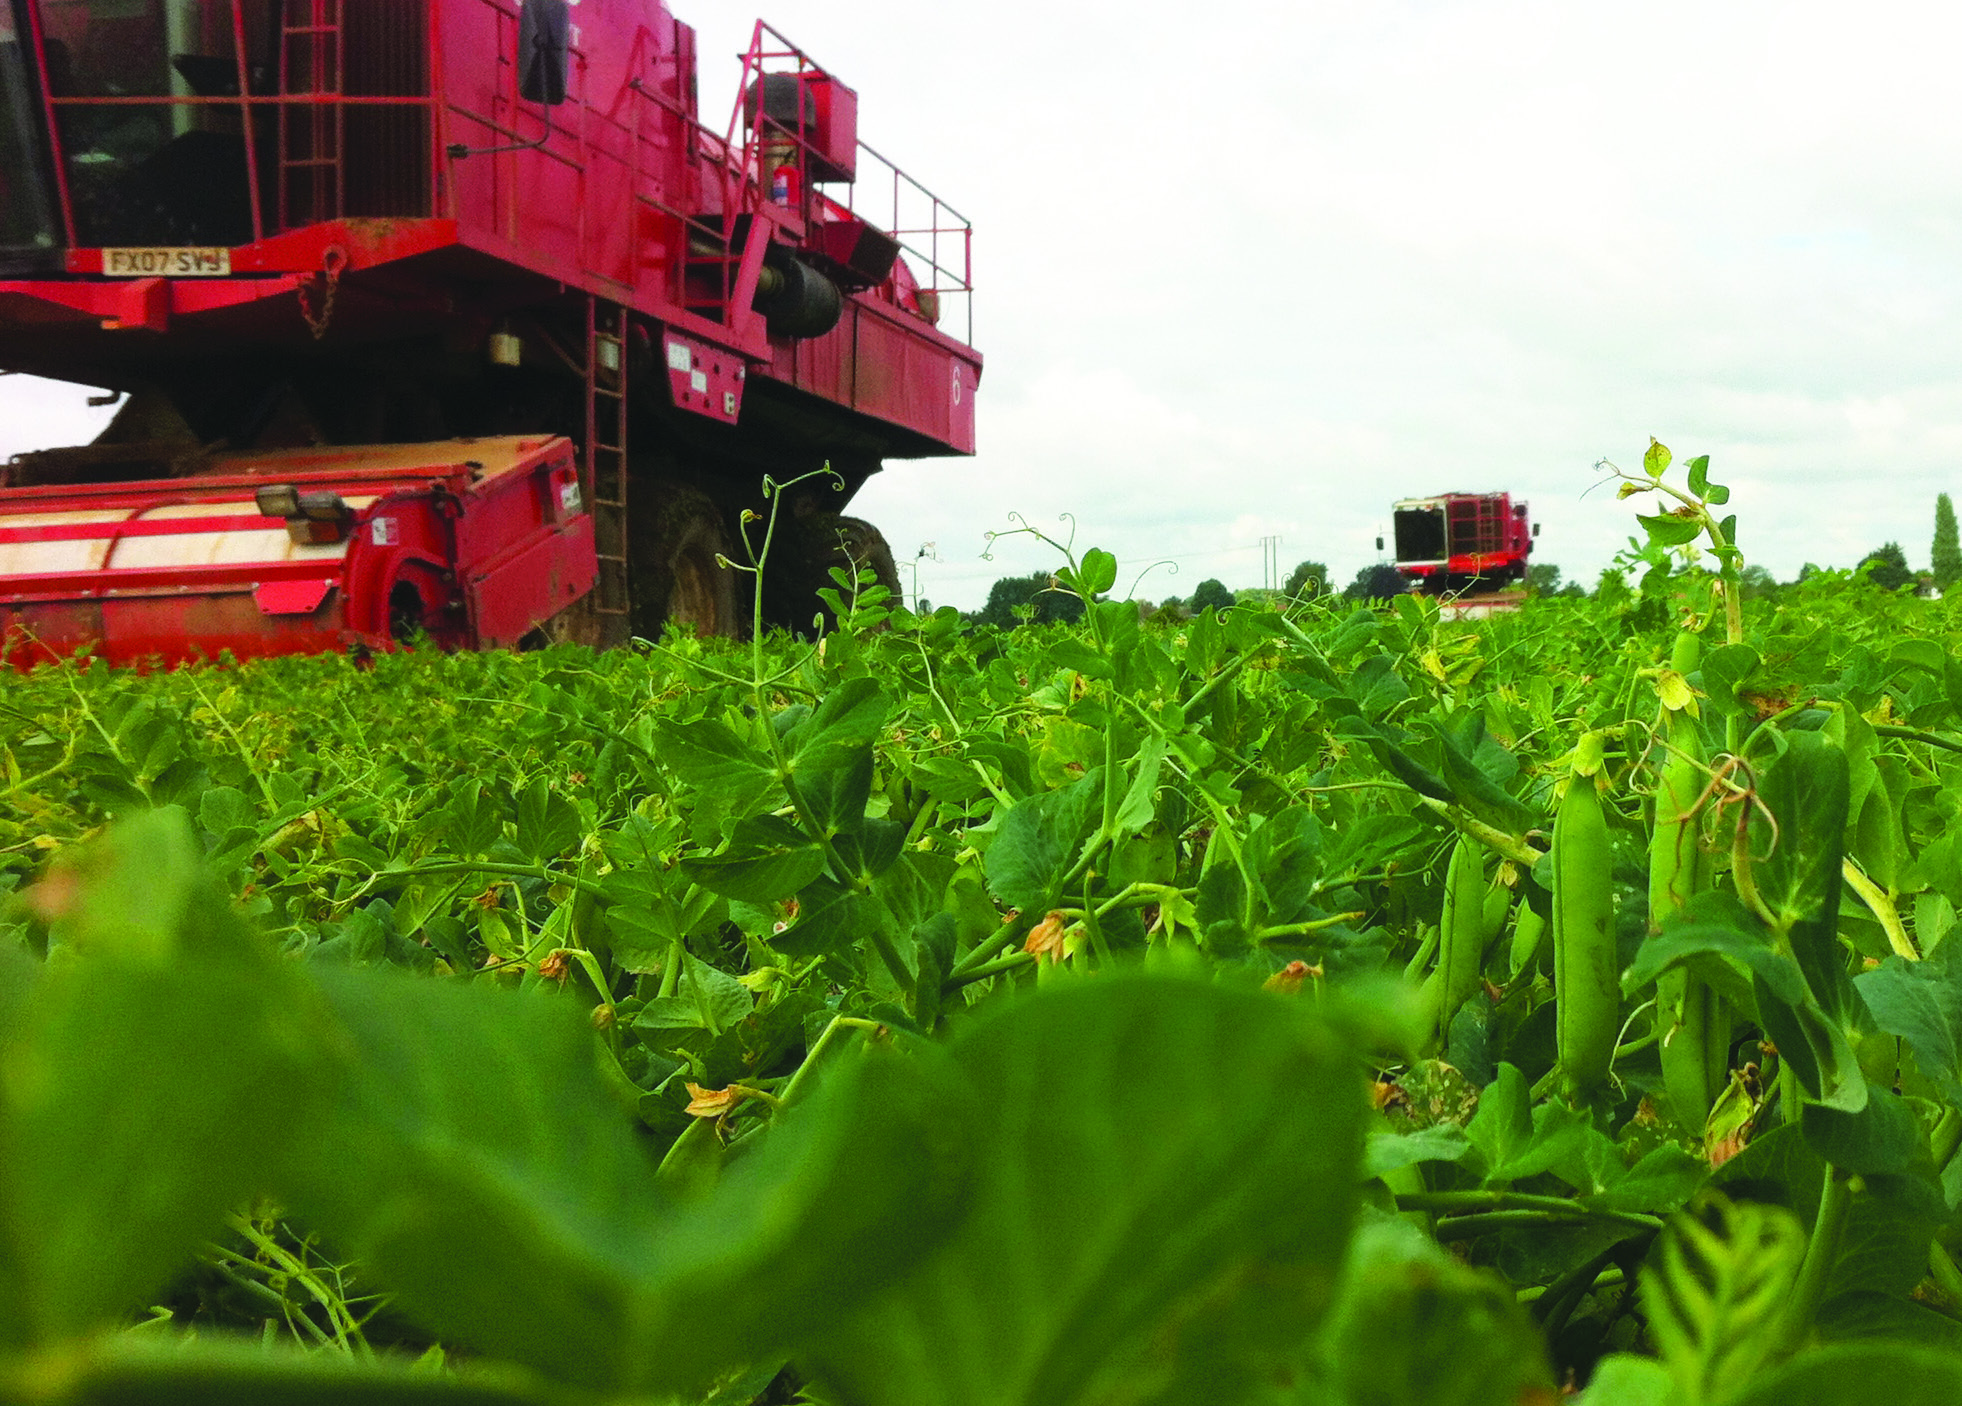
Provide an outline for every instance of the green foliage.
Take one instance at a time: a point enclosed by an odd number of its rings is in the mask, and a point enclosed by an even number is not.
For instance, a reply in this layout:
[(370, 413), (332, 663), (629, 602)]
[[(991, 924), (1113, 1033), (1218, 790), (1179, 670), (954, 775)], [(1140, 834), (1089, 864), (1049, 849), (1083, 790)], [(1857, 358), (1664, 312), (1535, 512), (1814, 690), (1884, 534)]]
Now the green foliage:
[(1189, 609), (1195, 614), (1211, 609), (1217, 611), (1228, 609), (1235, 603), (1235, 595), (1216, 578), (1208, 578), (1197, 586), (1189, 603)]
[(1282, 592), (1289, 597), (1312, 598), (1326, 594), (1330, 588), (1329, 569), (1322, 563), (1310, 560), (1304, 560), (1296, 565), (1288, 577)]
[(1859, 564), (1858, 571), (1869, 582), (1883, 590), (1895, 591), (1914, 584), (1914, 576), (1907, 563), (1904, 552), (1898, 543), (1890, 541), (1866, 555)]
[(1362, 568), (1343, 592), (1344, 599), (1355, 601), (1360, 600), (1377, 601), (1388, 600), (1407, 592), (1410, 584), (1395, 568), (1383, 563), (1376, 563)]
[(1641, 1300), (1661, 1359), (1687, 1401), (1720, 1401), (1750, 1385), (1780, 1348), (1784, 1318), (1805, 1251), (1805, 1233), (1791, 1213), (1779, 1207), (1736, 1204), (1714, 1194), (1694, 1212), (1677, 1215), (1661, 1238), (1642, 1275)]
[[(1588, 1399), (1716, 1404), (1774, 1380), (1823, 1391), (1870, 1338), (1940, 1383), (1962, 1334), (1949, 1207), (1962, 1195), (1962, 999), (1955, 991), (1962, 713), (1956, 605), (1848, 588), (1841, 572), (1752, 597), (1706, 460), (1675, 464), (1658, 445), (1622, 486), (1667, 500), (1640, 520), (1619, 599), (1541, 595), (1492, 620), (1462, 621), (1400, 588), (1389, 606), (1259, 597), (1190, 618), (1142, 623), (1108, 553), (1067, 554), (1023, 599), (1075, 603), (1073, 626), (986, 630), (840, 582), (837, 629), (817, 643), (675, 640), (652, 652), (294, 659), (141, 676), (81, 663), (11, 677), (0, 711), (0, 1396), (48, 1401), (187, 1399), (779, 1402), (1513, 1402), (1595, 1373)], [(1549, 962), (1554, 886), (1588, 901), (1588, 968), (1621, 986), (1562, 994)], [(1663, 1073), (1701, 990), (1708, 1124), (1680, 1122)], [(1698, 861), (1678, 912), (1647, 912), (1662, 822)], [(1547, 853), (1563, 783), (1599, 800), (1565, 869)]]
[(1528, 589), (1536, 595), (1552, 595), (1557, 593), (1561, 587), (1562, 573), (1560, 566), (1550, 563), (1531, 563), (1528, 568), (1526, 582)]
[(1038, 623), (1072, 623), (1082, 618), (1084, 606), (1080, 597), (1059, 587), (1051, 573), (1037, 572), (1025, 577), (1008, 577), (997, 580), (990, 589), (988, 598), (977, 617), (978, 623), (1004, 629), (1012, 628), (1026, 619)]
[(1943, 492), (1937, 496), (1930, 562), (1931, 575), (1937, 588), (1945, 592), (1962, 578), (1962, 539), (1958, 535), (1956, 516), (1949, 494)]

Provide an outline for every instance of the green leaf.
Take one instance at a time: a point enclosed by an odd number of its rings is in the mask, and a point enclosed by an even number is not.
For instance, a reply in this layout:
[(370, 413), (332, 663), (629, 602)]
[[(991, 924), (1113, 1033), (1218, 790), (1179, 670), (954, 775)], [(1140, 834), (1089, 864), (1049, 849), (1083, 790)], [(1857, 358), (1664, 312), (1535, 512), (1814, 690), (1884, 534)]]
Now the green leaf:
[(1137, 835), (1154, 821), (1156, 810), (1156, 793), (1165, 750), (1163, 740), (1155, 733), (1147, 736), (1139, 751), (1136, 771), (1117, 809), (1113, 824), (1117, 838)]
[[(258, 1406), (276, 1402), (283, 1406), (542, 1406), (560, 1400), (559, 1394), (489, 1371), (438, 1374), (387, 1361), (363, 1360), (339, 1353), (270, 1349), (253, 1342), (210, 1337), (194, 1339), (119, 1333), (95, 1339), (79, 1350), (69, 1347), (59, 1359), (24, 1363), (21, 1378), (34, 1382), (37, 1406)], [(11, 1364), (0, 1358), (0, 1381), (8, 1380)]]
[(516, 810), (516, 841), (520, 849), (536, 860), (549, 861), (578, 846), (583, 838), (583, 823), (576, 808), (563, 796), (550, 789), (543, 777), (536, 779), (518, 795)]
[(1748, 645), (1732, 644), (1710, 651), (1702, 660), (1700, 674), (1702, 686), (1712, 708), (1719, 717), (1747, 716), (1751, 711), (1750, 706), (1739, 697), (1739, 689), (1748, 681), (1760, 662), (1757, 652)]
[(645, 1346), (644, 1301), (655, 1229), (663, 1207), (651, 1164), (599, 1074), (590, 1027), (567, 1005), (531, 995), (356, 971), (320, 971), (319, 978), (355, 1057), (335, 1107), (295, 1153), (284, 1179), (288, 1204), (344, 1253), (358, 1257), (397, 1295), (399, 1309), (440, 1337), (573, 1383), (602, 1387), (632, 1381)]
[(1787, 1303), (1806, 1251), (1806, 1235), (1796, 1218), (1782, 1208), (1733, 1202), (1715, 1193), (1695, 1211), (1673, 1217), (1642, 1268), (1639, 1293), (1660, 1358), (1690, 1402), (1718, 1401), (1750, 1384), (1779, 1348)]
[(1691, 495), (1702, 498), (1708, 486), (1708, 455), (1698, 455), (1687, 462), (1687, 485)]
[(160, 1288), (223, 1222), (224, 1212), (257, 1189), (322, 1090), (330, 1030), (299, 973), (244, 927), (198, 866), (196, 841), (183, 811), (167, 810), (137, 816), (63, 864), (66, 911), (53, 924), (67, 948), (25, 995), (0, 1033), (0, 1260), (10, 1263), (0, 1295), (19, 1294), (19, 1314), (0, 1327), (0, 1341), (50, 1341), (116, 1321)]
[(1756, 887), (1783, 929), (1788, 931), (1791, 948), (1816, 1000), (1831, 1019), (1842, 1020), (1853, 1005), (1837, 931), (1842, 875), (1843, 838), (1848, 818), (1849, 773), (1845, 751), (1817, 733), (1797, 732), (1787, 737), (1787, 750), (1760, 776), (1758, 796), (1776, 823), (1775, 832), (1761, 814), (1752, 816), (1753, 853), (1764, 856), (1755, 866)]
[(1917, 1069), (1936, 1082), (1950, 1102), (1962, 1104), (1962, 965), (1958, 965), (1962, 950), (1946, 942), (1917, 963), (1898, 956), (1888, 957), (1879, 967), (1854, 977), (1854, 984), (1881, 1031), (1906, 1039), (1915, 1052)]
[(1463, 1129), (1451, 1124), (1442, 1124), (1406, 1133), (1375, 1133), (1367, 1140), (1363, 1174), (1369, 1177), (1379, 1177), (1407, 1166), (1430, 1161), (1461, 1162), (1473, 1148)]
[(718, 855), (685, 859), (679, 867), (690, 880), (715, 893), (754, 904), (771, 904), (792, 897), (824, 872), (826, 858), (816, 842), (791, 823), (775, 816), (758, 816), (738, 823), (727, 851)]
[(1503, 1184), (1551, 1171), (1578, 1154), (1590, 1136), (1598, 1136), (1587, 1122), (1577, 1120), (1571, 1113), (1551, 1104), (1532, 1109), (1529, 1089), (1523, 1074), (1511, 1064), (1499, 1064), (1494, 1082), (1481, 1092), (1478, 1107), (1464, 1133), (1482, 1157), (1484, 1181), (1489, 1185)]
[(1703, 531), (1702, 521), (1695, 516), (1683, 517), (1665, 513), (1653, 515), (1638, 514), (1637, 519), (1646, 530), (1652, 545), (1666, 548), (1684, 545), (1695, 540)]
[(650, 1032), (680, 1029), (703, 1029), (716, 1036), (754, 1013), (754, 999), (738, 980), (685, 953), (678, 995), (650, 998), (634, 1020), (635, 1029)]
[(1951, 1406), (1962, 1397), (1962, 1354), (1890, 1343), (1831, 1346), (1802, 1355), (1780, 1369), (1760, 1377), (1725, 1406), (1843, 1406), (1883, 1399), (1887, 1406)]
[(1600, 1359), (1587, 1388), (1576, 1400), (1576, 1406), (1698, 1406), (1684, 1399), (1667, 1369), (1654, 1359), (1616, 1352)]
[(924, 1040), (861, 1042), (823, 1070), (818, 1091), (777, 1116), (760, 1148), (737, 1159), (710, 1196), (665, 1221), (652, 1252), (660, 1270), (666, 1331), (647, 1365), (654, 1380), (672, 1386), (693, 1385), (727, 1365), (770, 1357), (828, 1337), (840, 1320), (862, 1307), (864, 1290), (883, 1285), (912, 1267), (955, 1231), (972, 1180), (975, 1126), (973, 1091), (944, 1050)]
[(1465, 1267), (1406, 1222), (1388, 1221), (1364, 1226), (1355, 1238), (1341, 1296), (1322, 1338), (1321, 1379), (1303, 1400), (1338, 1400), (1346, 1406), (1517, 1406), (1520, 1402), (1553, 1398), (1554, 1383), (1542, 1334), (1504, 1281), (1489, 1272)]
[(1079, 574), (1079, 584), (1086, 595), (1096, 596), (1109, 592), (1115, 585), (1118, 567), (1117, 559), (1110, 553), (1093, 547), (1084, 553)]
[(786, 740), (792, 749), (789, 765), (793, 776), (799, 778), (816, 771), (848, 766), (879, 737), (889, 707), (885, 696), (874, 679), (862, 676), (846, 679), (825, 696), (812, 713), (788, 733)]
[(711, 718), (688, 723), (676, 723), (664, 720), (655, 723), (656, 749), (661, 761), (686, 783), (701, 791), (730, 786), (753, 787), (775, 782), (775, 772), (767, 753), (738, 737), (728, 726)]
[(1069, 786), (1020, 800), (1002, 816), (997, 833), (985, 857), (984, 870), (990, 888), (1004, 904), (1037, 917), (1056, 901), (1058, 888), (1084, 840), (1102, 803), (1102, 769), (1097, 767)]
[(1672, 461), (1671, 450), (1652, 437), (1643, 459), (1644, 470), (1653, 478), (1659, 479)]
[(1878, 1339), (1962, 1351), (1962, 1322), (1902, 1295), (1859, 1290), (1853, 1293), (1835, 1294), (1822, 1305), (1816, 1320), (1820, 1337), (1827, 1342)]
[(1332, 1291), (1347, 1235), (1364, 1104), (1342, 1044), (1303, 1007), (1258, 993), (1165, 979), (1109, 977), (1025, 997), (968, 1027), (950, 1051), (978, 1095), (977, 1165), (965, 1216), (951, 1240), (889, 1293), (810, 1348), (807, 1361), (844, 1398), (864, 1406), (1077, 1406), (1093, 1402), (1241, 1402), (1302, 1351)]
[(1805, 1105), (1801, 1122), (1807, 1141), (1828, 1163), (1865, 1176), (1903, 1172), (1923, 1145), (1917, 1123), (1902, 1098), (1887, 1090), (1870, 1084), (1864, 1106), (1853, 1112), (1818, 1104)]

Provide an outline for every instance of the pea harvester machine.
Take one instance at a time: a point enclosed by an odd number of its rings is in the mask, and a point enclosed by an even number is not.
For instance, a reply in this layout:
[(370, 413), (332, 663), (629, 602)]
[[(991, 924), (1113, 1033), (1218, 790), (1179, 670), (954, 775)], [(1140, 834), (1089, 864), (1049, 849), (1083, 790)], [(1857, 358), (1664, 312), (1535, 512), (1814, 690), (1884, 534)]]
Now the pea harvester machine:
[(764, 596), (774, 622), (809, 625), (831, 565), (856, 558), (896, 586), (890, 554), (874, 529), (837, 511), (885, 459), (971, 454), (981, 357), (971, 348), (971, 227), (954, 210), (858, 140), (856, 92), (759, 22), (727, 120), (712, 127), (698, 106), (695, 33), (656, 0), (0, 0), (0, 369), (100, 387), (125, 398), (96, 443), (19, 455), (0, 469), (0, 644), (16, 666), (90, 647), (114, 663), (383, 647), (418, 634), (457, 649), (568, 637), (606, 645), (683, 620), (710, 634), (742, 629), (734, 574), (745, 509), (764, 509), (760, 485), (832, 468), (783, 496)]
[(1530, 520), (1528, 505), (1504, 493), (1448, 493), (1393, 503), (1394, 566), (1413, 590), (1443, 597), (1446, 608), (1460, 614), (1477, 616), (1516, 608), (1524, 593), (1516, 589), (1526, 581), (1529, 557), (1540, 528)]

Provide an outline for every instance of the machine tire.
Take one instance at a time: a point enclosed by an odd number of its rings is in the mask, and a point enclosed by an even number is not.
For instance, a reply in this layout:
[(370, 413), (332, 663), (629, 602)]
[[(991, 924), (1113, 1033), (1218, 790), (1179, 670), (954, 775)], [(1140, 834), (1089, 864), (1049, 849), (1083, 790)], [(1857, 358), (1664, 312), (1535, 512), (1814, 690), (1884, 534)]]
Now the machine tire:
[(656, 480), (636, 487), (642, 502), (653, 501), (640, 519), (632, 547), (635, 633), (654, 640), (669, 623), (692, 624), (699, 635), (735, 638), (744, 632), (738, 605), (736, 572), (717, 563), (717, 555), (732, 556), (731, 542), (721, 509), (705, 493), (669, 480)]
[(835, 519), (835, 529), (839, 539), (833, 550), (833, 565), (846, 566), (852, 563), (872, 568), (876, 584), (887, 587), (894, 605), (903, 601), (900, 580), (891, 548), (878, 528), (866, 520), (842, 515)]

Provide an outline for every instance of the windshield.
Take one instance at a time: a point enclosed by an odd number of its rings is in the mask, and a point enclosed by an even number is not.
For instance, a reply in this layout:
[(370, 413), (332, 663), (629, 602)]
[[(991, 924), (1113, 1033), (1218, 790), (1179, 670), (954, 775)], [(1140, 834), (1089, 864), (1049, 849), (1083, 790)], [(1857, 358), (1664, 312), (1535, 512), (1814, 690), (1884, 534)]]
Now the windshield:
[(78, 239), (82, 245), (232, 245), (251, 239), (251, 220), (241, 115), (235, 103), (195, 101), (238, 95), (238, 62), (230, 0), (40, 0), (43, 51)]
[(39, 87), (28, 63), (13, 0), (0, 0), (0, 250), (53, 250), (60, 242), (54, 207), (47, 185), (48, 172)]

